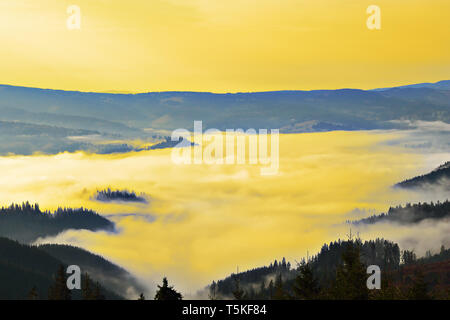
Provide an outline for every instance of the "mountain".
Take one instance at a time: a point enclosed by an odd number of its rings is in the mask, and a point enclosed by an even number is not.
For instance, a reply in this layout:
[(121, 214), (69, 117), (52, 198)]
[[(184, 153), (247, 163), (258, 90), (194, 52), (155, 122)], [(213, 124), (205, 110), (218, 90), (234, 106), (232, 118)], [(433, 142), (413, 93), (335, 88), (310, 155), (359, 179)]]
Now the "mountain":
[(411, 296), (412, 286), (417, 279), (418, 272), (423, 272), (425, 284), (428, 292), (432, 297), (440, 299), (449, 299), (448, 293), (450, 288), (450, 250), (442, 246), (439, 253), (433, 254), (429, 251), (426, 256), (418, 259), (413, 251), (406, 250), (402, 251), (396, 243), (383, 239), (365, 241), (357, 240), (334, 241), (329, 244), (324, 244), (319, 252), (307, 261), (303, 258), (296, 269), (291, 267), (284, 259), (280, 262), (275, 261), (269, 265), (230, 275), (224, 279), (212, 282), (206, 289), (218, 299), (232, 298), (239, 288), (246, 299), (277, 299), (276, 295), (278, 290), (284, 291), (284, 299), (297, 298), (293, 288), (299, 283), (295, 281), (300, 274), (301, 266), (307, 265), (311, 271), (311, 277), (315, 280), (318, 292), (314, 299), (335, 299), (335, 287), (338, 271), (344, 263), (343, 257), (349, 248), (357, 248), (359, 252), (359, 259), (364, 271), (363, 281), (366, 286), (366, 267), (370, 265), (376, 265), (380, 267), (381, 273), (381, 290), (375, 290), (369, 294), (369, 299), (417, 299)]
[(77, 209), (65, 208), (58, 208), (55, 212), (41, 211), (37, 204), (31, 205), (27, 202), (20, 205), (12, 204), (11, 206), (0, 208), (0, 236), (5, 237), (25, 243), (32, 243), (40, 237), (52, 236), (69, 229), (84, 229), (93, 231), (102, 230), (113, 232), (116, 229), (114, 223), (93, 211), (82, 208)]
[(449, 161), (430, 172), (426, 174), (415, 177), (401, 182), (395, 185), (395, 187), (409, 189), (422, 189), (435, 187), (450, 191), (450, 161)]
[(93, 278), (101, 283), (103, 287), (124, 297), (136, 297), (145, 290), (129, 272), (122, 268), (114, 264), (100, 256), (80, 248), (68, 245), (50, 244), (46, 244), (36, 247), (61, 261), (67, 265), (77, 265), (81, 268), (82, 272), (86, 272)]
[[(294, 284), (294, 280), (298, 274), (298, 268), (291, 268), (290, 264), (283, 257), (282, 261), (275, 261), (268, 266), (256, 268), (232, 275), (216, 282), (215, 283), (218, 295), (224, 297), (231, 297), (235, 288), (237, 278), (242, 287), (250, 294), (250, 297), (266, 299), (271, 295), (268, 287), (270, 280), (275, 281), (276, 276), (282, 275), (283, 285), (288, 294), (292, 294), (291, 288)], [(309, 264), (320, 287), (327, 287), (331, 285), (335, 279), (337, 267), (342, 261), (342, 255), (346, 248), (351, 242), (338, 240), (322, 246), (321, 250), (317, 254), (309, 259)], [(378, 239), (364, 242), (357, 241), (355, 243), (360, 247), (360, 259), (364, 265), (368, 266), (373, 264), (378, 265), (384, 270), (397, 270), (400, 264), (400, 250), (397, 244), (383, 239)], [(264, 281), (264, 289), (261, 296), (261, 289)], [(307, 263), (304, 259), (299, 264)]]
[[(24, 245), (9, 239), (0, 237), (0, 299), (27, 299), (28, 294), (33, 287), (36, 287), (38, 295), (40, 299), (47, 299), (48, 289), (53, 282), (53, 278), (59, 266), (65, 263), (35, 246)], [(102, 287), (102, 292), (106, 299), (121, 299), (122, 297)], [(81, 294), (80, 290), (72, 290), (72, 299), (81, 299)], [(76, 264), (77, 259), (73, 259), (73, 264)], [(91, 277), (96, 280), (94, 276)]]
[(194, 120), (203, 120), (203, 131), (209, 128), (226, 129), (279, 129), (283, 133), (316, 132), (343, 130), (404, 129), (403, 120), (439, 121), (450, 124), (450, 98), (449, 81), (443, 81), (436, 84), (424, 84), (367, 91), (354, 89), (299, 91), (283, 91), (223, 94), (203, 92), (155, 92), (135, 94), (94, 93), (56, 90), (0, 85), (0, 122), (6, 128), (0, 131), (0, 154), (30, 154), (37, 152), (53, 154), (65, 151), (72, 152), (82, 150), (98, 153), (126, 152), (143, 150), (118, 141), (140, 140), (146, 143), (162, 142), (158, 147), (172, 147), (162, 139), (178, 127), (192, 130)]
[(407, 204), (404, 206), (391, 207), (386, 214), (375, 215), (355, 221), (350, 222), (353, 224), (374, 224), (380, 222), (392, 222), (402, 224), (418, 223), (427, 219), (438, 220), (450, 217), (450, 201), (446, 200), (445, 202), (429, 203)]

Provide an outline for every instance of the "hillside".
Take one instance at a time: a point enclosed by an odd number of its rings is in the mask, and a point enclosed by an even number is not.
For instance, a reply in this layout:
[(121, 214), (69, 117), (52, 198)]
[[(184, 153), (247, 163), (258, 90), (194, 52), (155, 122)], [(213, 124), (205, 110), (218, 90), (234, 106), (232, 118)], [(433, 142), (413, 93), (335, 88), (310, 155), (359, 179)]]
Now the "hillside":
[(440, 166), (431, 172), (403, 181), (395, 185), (395, 187), (403, 188), (408, 189), (423, 189), (435, 187), (442, 188), (446, 190), (450, 190), (450, 161)]
[(115, 227), (114, 223), (93, 211), (82, 208), (75, 209), (69, 208), (58, 208), (55, 212), (41, 211), (37, 204), (32, 205), (27, 202), (21, 205), (13, 204), (8, 207), (4, 207), (0, 208), (0, 236), (6, 237), (24, 243), (30, 243), (36, 240), (40, 237), (52, 236), (69, 229), (84, 229), (94, 231), (101, 230), (110, 231), (114, 231)]
[(334, 292), (338, 270), (342, 268), (344, 254), (348, 254), (348, 249), (358, 247), (359, 257), (364, 273), (363, 279), (365, 284), (365, 268), (370, 265), (378, 265), (382, 272), (382, 291), (376, 291), (369, 294), (369, 299), (415, 299), (411, 294), (411, 288), (417, 280), (417, 274), (423, 271), (426, 287), (429, 295), (436, 298), (448, 299), (448, 293), (450, 289), (450, 249), (441, 248), (441, 252), (433, 255), (430, 253), (425, 257), (417, 259), (413, 251), (401, 251), (396, 243), (382, 239), (377, 239), (373, 241), (363, 241), (357, 240), (336, 241), (329, 244), (325, 244), (319, 252), (308, 261), (302, 260), (297, 268), (293, 268), (283, 259), (281, 263), (276, 261), (268, 266), (261, 267), (231, 275), (224, 279), (212, 283), (207, 289), (210, 293), (214, 292), (215, 298), (234, 298), (239, 289), (246, 299), (277, 299), (277, 295), (283, 292), (284, 299), (298, 298), (293, 288), (298, 285), (297, 278), (300, 274), (301, 266), (307, 265), (310, 270), (318, 291), (315, 299), (334, 299)]
[[(40, 249), (34, 246), (24, 245), (12, 240), (0, 237), (0, 299), (26, 299), (31, 289), (35, 286), (40, 299), (47, 299), (48, 289), (53, 282), (53, 276), (60, 265), (64, 263), (60, 260)], [(101, 290), (106, 299), (120, 299), (120, 296), (105, 289)], [(73, 290), (72, 299), (81, 299), (81, 294), (80, 290)], [(77, 263), (77, 259), (73, 259), (73, 264)], [(93, 275), (91, 278), (96, 279)]]

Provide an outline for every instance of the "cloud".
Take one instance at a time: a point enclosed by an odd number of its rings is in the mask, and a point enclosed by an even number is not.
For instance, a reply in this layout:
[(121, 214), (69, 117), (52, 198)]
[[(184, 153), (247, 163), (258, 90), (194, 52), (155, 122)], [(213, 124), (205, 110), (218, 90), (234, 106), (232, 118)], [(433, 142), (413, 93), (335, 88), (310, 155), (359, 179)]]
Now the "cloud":
[[(3, 173), (0, 183), (2, 189), (1, 202), (5, 204), (26, 200), (39, 203), (42, 208), (51, 209), (60, 205), (91, 208), (114, 219), (120, 232), (115, 234), (71, 230), (57, 236), (52, 241), (78, 245), (123, 266), (148, 284), (150, 292), (164, 276), (185, 294), (194, 294), (196, 289), (230, 274), (238, 266), (241, 271), (261, 265), (283, 255), (291, 262), (319, 249), (325, 243), (344, 236), (348, 229), (334, 227), (348, 218), (348, 213), (358, 207), (361, 212), (372, 210), (383, 212), (390, 206), (414, 200), (412, 193), (389, 188), (395, 183), (413, 175), (427, 158), (397, 145), (387, 145), (387, 141), (401, 137), (400, 133), (331, 132), (304, 134), (280, 134), (280, 172), (273, 176), (261, 176), (259, 165), (213, 165), (174, 165), (171, 161), (171, 150), (153, 150), (127, 154), (99, 155), (81, 153), (46, 156), (30, 156), (0, 157), (0, 169)], [(130, 189), (152, 195), (152, 203), (143, 206), (92, 202), (88, 197), (96, 190), (109, 186), (119, 189)]]

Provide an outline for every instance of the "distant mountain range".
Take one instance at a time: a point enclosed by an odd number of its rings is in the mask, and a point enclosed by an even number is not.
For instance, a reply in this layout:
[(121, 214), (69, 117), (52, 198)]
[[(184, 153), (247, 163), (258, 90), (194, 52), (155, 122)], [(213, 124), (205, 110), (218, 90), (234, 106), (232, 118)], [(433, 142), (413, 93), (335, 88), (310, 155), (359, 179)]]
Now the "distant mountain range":
[(407, 85), (395, 87), (384, 88), (372, 89), (375, 91), (381, 91), (390, 89), (395, 88), (429, 88), (441, 90), (450, 90), (450, 80), (445, 80), (434, 83), (423, 83)]
[[(0, 120), (5, 125), (13, 128), (14, 133), (0, 130), (0, 142), (4, 141), (7, 145), (0, 149), (0, 153), (31, 153), (35, 151), (54, 153), (66, 149), (70, 151), (90, 149), (102, 153), (131, 151), (129, 146), (114, 146), (101, 151), (96, 150), (96, 143), (88, 138), (94, 134), (99, 134), (103, 140), (111, 140), (139, 138), (145, 141), (164, 141), (162, 137), (178, 127), (192, 130), (194, 120), (203, 120), (203, 129), (212, 128), (222, 129), (276, 128), (283, 132), (314, 132), (338, 130), (363, 130), (393, 128), (404, 128), (401, 124), (392, 120), (414, 120), (450, 122), (450, 81), (442, 81), (432, 84), (428, 83), (367, 91), (355, 89), (301, 91), (285, 91), (221, 94), (198, 92), (156, 92), (136, 94), (91, 93), (31, 88), (0, 85)], [(74, 134), (85, 138), (77, 140), (69, 139)], [(18, 139), (18, 143), (14, 143), (13, 135)], [(7, 134), (8, 139), (2, 139)]]

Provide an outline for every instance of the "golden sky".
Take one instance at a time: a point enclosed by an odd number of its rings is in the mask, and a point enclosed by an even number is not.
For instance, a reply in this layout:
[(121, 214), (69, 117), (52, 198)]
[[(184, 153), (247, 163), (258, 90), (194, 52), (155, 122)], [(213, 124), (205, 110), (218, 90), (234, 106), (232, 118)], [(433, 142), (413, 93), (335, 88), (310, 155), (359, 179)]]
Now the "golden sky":
[[(331, 132), (321, 133), (280, 135), (280, 167), (277, 175), (261, 176), (260, 165), (174, 165), (171, 160), (171, 149), (112, 155), (90, 155), (82, 153), (46, 155), (0, 157), (0, 205), (23, 201), (38, 202), (41, 208), (50, 209), (62, 205), (72, 207), (83, 206), (111, 216), (121, 231), (117, 234), (107, 234), (103, 232), (68, 231), (49, 241), (77, 245), (99, 254), (125, 267), (146, 282), (159, 281), (165, 274), (185, 294), (203, 287), (212, 280), (222, 278), (235, 271), (237, 266), (242, 270), (268, 264), (275, 258), (280, 259), (284, 256), (293, 263), (310, 253), (316, 253), (323, 243), (345, 237), (349, 227), (342, 224), (346, 220), (386, 211), (391, 206), (415, 200), (410, 194), (390, 189), (394, 183), (428, 170), (424, 168), (424, 157), (402, 148), (384, 143), (398, 137), (399, 133)], [(96, 190), (109, 187), (144, 192), (152, 198), (149, 204), (102, 204), (90, 199)], [(435, 167), (440, 161), (430, 165)]]
[[(225, 1), (195, 0), (0, 0), (0, 83), (69, 90), (137, 92), (150, 91), (183, 90), (223, 92), (354, 87), (369, 88), (421, 82), (431, 82), (450, 78), (450, 2), (446, 0), (232, 0)], [(81, 30), (70, 30), (66, 28), (67, 7), (74, 4), (81, 8)], [(381, 30), (368, 30), (366, 8), (374, 3), (381, 8)]]

